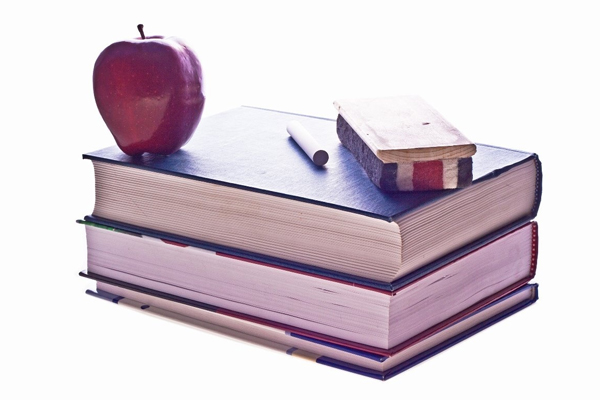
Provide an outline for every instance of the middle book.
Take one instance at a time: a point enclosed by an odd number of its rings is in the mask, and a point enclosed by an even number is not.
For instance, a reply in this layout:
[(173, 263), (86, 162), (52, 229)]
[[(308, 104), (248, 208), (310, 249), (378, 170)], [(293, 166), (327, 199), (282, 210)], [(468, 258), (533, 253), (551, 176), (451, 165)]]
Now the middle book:
[(537, 261), (537, 222), (529, 222), (510, 231), (486, 237), (466, 249), (451, 254), (390, 284), (378, 283), (339, 274), (326, 274), (292, 265), (277, 265), (211, 250), (191, 242), (179, 243), (150, 231), (111, 225), (106, 221), (88, 217), (85, 222), (88, 252), (88, 267), (86, 275), (94, 279), (124, 287), (146, 288), (165, 295), (205, 303), (242, 318), (258, 318), (288, 331), (360, 349), (391, 349), (430, 334), (454, 322), (468, 313), (483, 307), (531, 280), (535, 274)]

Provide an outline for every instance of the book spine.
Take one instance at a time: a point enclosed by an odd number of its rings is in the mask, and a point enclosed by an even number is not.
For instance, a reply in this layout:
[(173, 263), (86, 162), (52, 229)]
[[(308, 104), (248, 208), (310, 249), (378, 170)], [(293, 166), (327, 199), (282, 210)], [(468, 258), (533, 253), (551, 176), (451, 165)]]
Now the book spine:
[(539, 241), (538, 232), (538, 224), (535, 220), (531, 222), (532, 232), (532, 239), (531, 260), (530, 273), (529, 280), (535, 276), (537, 268), (538, 252)]
[(537, 154), (533, 154), (533, 158), (536, 166), (536, 171), (535, 194), (535, 198), (533, 206), (531, 211), (531, 215), (530, 220), (536, 217), (538, 213), (541, 202), (542, 188), (542, 179), (543, 175), (542, 170), (542, 165)]

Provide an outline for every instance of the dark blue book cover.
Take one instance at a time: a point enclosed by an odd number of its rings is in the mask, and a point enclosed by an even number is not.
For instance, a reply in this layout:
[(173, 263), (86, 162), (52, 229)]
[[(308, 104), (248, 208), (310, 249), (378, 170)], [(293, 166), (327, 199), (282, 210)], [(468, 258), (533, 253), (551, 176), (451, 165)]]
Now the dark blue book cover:
[[(451, 190), (420, 192), (385, 193), (374, 185), (354, 157), (338, 140), (335, 120), (298, 115), (290, 113), (246, 107), (241, 107), (203, 119), (191, 141), (181, 150), (169, 156), (160, 156), (148, 154), (137, 157), (127, 156), (116, 146), (84, 154), (83, 158), (121, 164), (179, 176), (232, 186), (332, 207), (391, 221), (427, 203), (436, 201), (455, 192)], [(473, 157), (473, 180), (475, 184), (494, 177), (518, 165), (533, 159), (538, 166), (537, 199), (531, 210), (531, 218), (536, 215), (541, 195), (541, 167), (537, 154), (478, 144), (476, 153)], [(323, 167), (316, 166), (286, 132), (286, 125), (292, 120), (298, 120), (330, 154), (329, 162)]]

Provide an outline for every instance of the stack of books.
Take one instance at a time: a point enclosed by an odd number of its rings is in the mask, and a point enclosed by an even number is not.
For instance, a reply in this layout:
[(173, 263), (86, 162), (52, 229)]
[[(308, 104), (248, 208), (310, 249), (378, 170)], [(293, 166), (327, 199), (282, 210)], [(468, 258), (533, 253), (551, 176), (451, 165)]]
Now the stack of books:
[[(203, 119), (191, 143), (170, 157), (146, 154), (137, 158), (124, 155), (116, 146), (83, 155), (94, 165), (96, 198), (93, 213), (79, 221), (86, 229), (89, 263), (81, 275), (96, 281), (96, 289), (88, 294), (153, 313), (205, 327), (311, 359), (319, 363), (385, 380), (537, 301), (537, 285), (531, 283), (537, 264), (537, 224), (534, 220), (541, 200), (541, 165), (536, 154), (478, 144), (472, 159), (473, 183), (463, 189), (386, 193), (375, 186), (352, 154), (340, 143), (336, 134), (336, 121), (250, 107), (241, 107)], [(291, 119), (299, 121), (329, 151), (330, 159), (325, 167), (316, 166), (286, 133), (286, 126)]]

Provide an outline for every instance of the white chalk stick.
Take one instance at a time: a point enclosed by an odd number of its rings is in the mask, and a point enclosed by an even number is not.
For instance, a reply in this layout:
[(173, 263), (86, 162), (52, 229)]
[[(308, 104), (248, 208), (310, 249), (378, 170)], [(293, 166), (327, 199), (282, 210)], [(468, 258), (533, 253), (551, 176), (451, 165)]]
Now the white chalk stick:
[(289, 134), (317, 166), (322, 166), (327, 163), (329, 158), (328, 153), (324, 150), (322, 148), (310, 133), (297, 121), (294, 120), (289, 122), (286, 129)]

